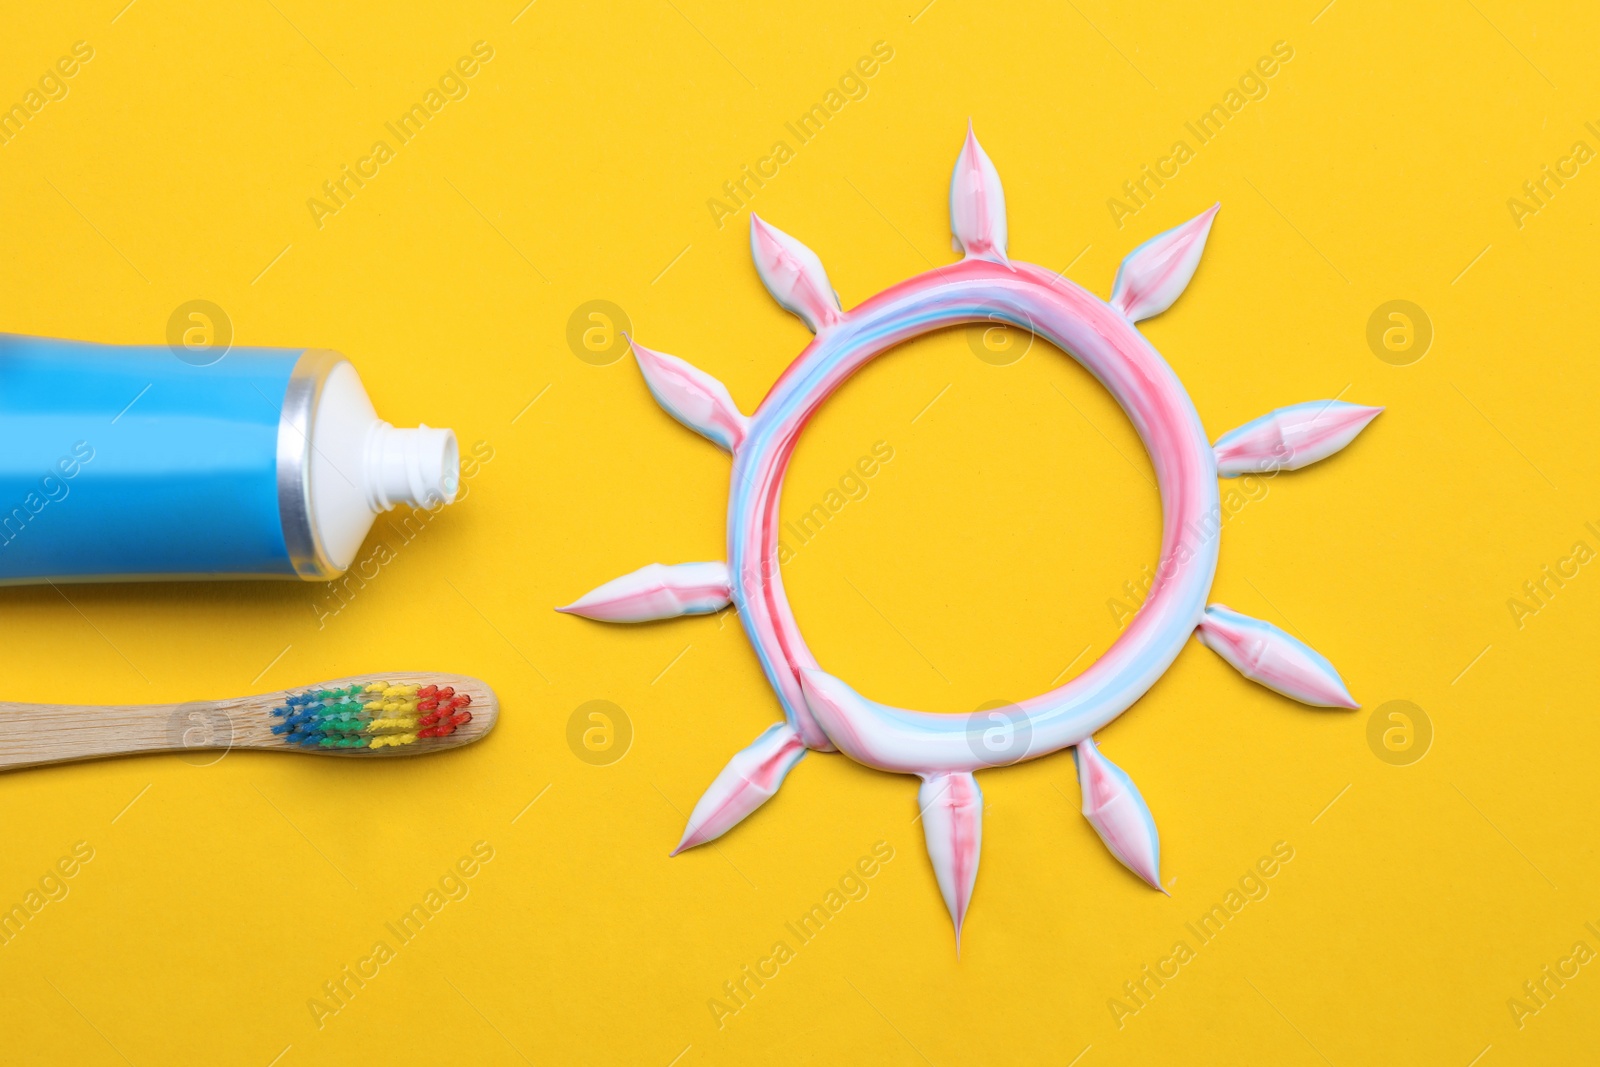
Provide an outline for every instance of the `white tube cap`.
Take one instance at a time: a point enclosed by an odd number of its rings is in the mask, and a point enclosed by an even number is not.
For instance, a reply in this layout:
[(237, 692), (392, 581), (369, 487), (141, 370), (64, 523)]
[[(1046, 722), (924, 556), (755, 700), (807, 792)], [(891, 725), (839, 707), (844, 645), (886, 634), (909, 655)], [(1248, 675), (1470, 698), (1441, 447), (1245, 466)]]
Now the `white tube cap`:
[(424, 424), (414, 429), (400, 429), (380, 421), (372, 427), (366, 445), (366, 481), (371, 509), (380, 514), (400, 504), (431, 508), (454, 502), (459, 486), (459, 449), (453, 430), (429, 428)]

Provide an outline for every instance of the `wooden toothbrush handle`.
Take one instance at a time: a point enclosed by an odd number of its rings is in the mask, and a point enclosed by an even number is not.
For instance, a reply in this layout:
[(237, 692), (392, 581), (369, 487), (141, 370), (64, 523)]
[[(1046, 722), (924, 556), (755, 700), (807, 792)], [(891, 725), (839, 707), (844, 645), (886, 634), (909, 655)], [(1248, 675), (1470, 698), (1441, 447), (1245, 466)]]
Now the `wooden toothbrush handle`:
[(218, 716), (212, 711), (218, 702), (171, 705), (124, 705), (100, 706), (32, 704), (0, 702), (0, 770), (125, 754), (170, 751), (192, 748), (228, 747), (225, 735), (217, 745), (208, 744), (207, 733), (217, 735)]

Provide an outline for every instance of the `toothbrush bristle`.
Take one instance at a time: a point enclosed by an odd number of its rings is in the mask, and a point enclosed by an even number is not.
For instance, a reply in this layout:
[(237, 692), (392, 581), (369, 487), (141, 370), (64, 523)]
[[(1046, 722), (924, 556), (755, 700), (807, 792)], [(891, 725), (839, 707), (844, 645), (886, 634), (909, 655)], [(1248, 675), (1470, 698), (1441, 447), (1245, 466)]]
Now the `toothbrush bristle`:
[(471, 721), (470, 694), (456, 692), (453, 687), (407, 683), (376, 682), (364, 685), (355, 684), (345, 688), (308, 690), (291, 696), (272, 713), (282, 721), (270, 728), (288, 744), (327, 748), (380, 748), (414, 744), (420, 739), (445, 737)]

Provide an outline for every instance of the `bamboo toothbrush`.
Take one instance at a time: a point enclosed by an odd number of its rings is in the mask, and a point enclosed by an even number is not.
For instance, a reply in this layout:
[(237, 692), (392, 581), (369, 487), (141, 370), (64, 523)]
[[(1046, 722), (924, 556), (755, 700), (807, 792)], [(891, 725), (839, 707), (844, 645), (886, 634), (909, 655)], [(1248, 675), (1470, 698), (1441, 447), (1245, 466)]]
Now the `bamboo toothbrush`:
[(493, 690), (478, 679), (454, 674), (403, 673), (347, 677), (310, 688), (285, 690), (254, 696), (179, 704), (94, 706), (0, 703), (0, 770), (126, 754), (199, 750), (255, 749), (375, 759), (432, 753), (474, 742), (494, 728), (499, 706)]

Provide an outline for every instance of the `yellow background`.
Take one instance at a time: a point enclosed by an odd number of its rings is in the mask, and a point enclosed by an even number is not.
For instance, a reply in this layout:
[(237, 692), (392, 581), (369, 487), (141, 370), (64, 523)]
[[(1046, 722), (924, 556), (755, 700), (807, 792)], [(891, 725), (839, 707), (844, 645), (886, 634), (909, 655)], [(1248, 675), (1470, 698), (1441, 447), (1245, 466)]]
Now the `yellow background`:
[[(1591, 962), (1520, 1026), (1506, 1002), (1582, 941), (1600, 951), (1593, 693), (1600, 581), (1589, 564), (1519, 626), (1506, 602), (1582, 542), (1600, 549), (1593, 323), (1600, 176), (1591, 162), (1519, 227), (1505, 203), (1600, 121), (1593, 10), (1546, 2), (1207, 4), (1135, 14), (1102, 0), (1055, 4), (821, 2), (795, 14), (711, 0), (363, 5), (106, 0), (84, 5), (12, 5), (0, 43), (0, 102), (19, 100), (80, 39), (95, 55), (0, 154), (4, 330), (121, 343), (161, 343), (173, 308), (200, 297), (226, 309), (240, 344), (330, 347), (353, 359), (387, 419), (445, 425), (493, 450), (468, 492), (331, 617), (318, 587), (283, 583), (17, 589), (2, 593), (4, 693), (23, 701), (173, 702), (299, 685), (354, 672), (435, 668), (483, 676), (505, 705), (497, 733), (461, 752), (373, 766), (256, 752), (205, 761), (167, 756), (29, 771), (1, 777), (0, 904), (17, 902), (80, 840), (95, 856), (0, 954), (5, 1059), (84, 1063), (632, 1063), (1581, 1063), (1600, 1039), (1600, 967)], [(595, 367), (568, 347), (568, 318), (588, 300), (615, 302), (644, 342), (704, 367), (750, 411), (809, 335), (764, 293), (747, 259), (747, 208), (718, 228), (706, 202), (783, 138), (797, 151), (751, 206), (819, 253), (846, 305), (949, 258), (946, 181), (969, 115), (1006, 183), (1012, 251), (1104, 294), (1128, 249), (1221, 200), (1202, 268), (1173, 310), (1141, 327), (1177, 370), (1213, 436), (1283, 404), (1335, 396), (1389, 408), (1345, 454), (1279, 480), (1227, 523), (1214, 599), (1296, 631), (1336, 664), (1364, 707), (1355, 713), (1308, 710), (1247, 682), (1197, 644), (1101, 741), (1141, 787), (1161, 830), (1169, 900), (1118, 867), (1081, 816), (1070, 754), (980, 775), (988, 802), (981, 873), (960, 959), (922, 847), (913, 781), (812, 754), (772, 802), (714, 847), (667, 859), (698, 793), (779, 711), (734, 615), (617, 629), (549, 610), (642, 563), (722, 558), (728, 459), (656, 408), (629, 359)], [(1118, 632), (1107, 602), (1157, 556), (1158, 502), (1138, 440), (1093, 380), (1046, 344), (996, 367), (955, 330), (908, 345), (852, 380), (805, 434), (786, 487), (785, 516), (808, 510), (880, 439), (895, 456), (785, 571), (795, 610), (820, 662), (879, 700), (955, 713), (1037, 692), (1101, 654)], [(1121, 230), (1106, 204), (1280, 40), (1295, 58)], [(336, 215), (316, 226), (306, 205), (480, 39), (495, 58)], [(720, 1022), (707, 1005), (880, 840), (895, 858), (737, 1014)], [(320, 1027), (309, 1004), (480, 840), (495, 853), (454, 901)], [(1367, 346), (1368, 316), (1394, 298), (1423, 307), (1435, 336), (1421, 361), (1393, 367)], [(1368, 745), (1372, 710), (1393, 699), (1422, 707), (1434, 736), (1424, 759), (1397, 767)], [(622, 759), (596, 767), (568, 748), (568, 718), (591, 699), (620, 706), (633, 733)], [(808, 145), (784, 130), (879, 40), (895, 54)], [(1209, 945), (1185, 931), (1279, 841), (1295, 855)], [(1196, 957), (1120, 1027), (1108, 1002), (1183, 939)]]

